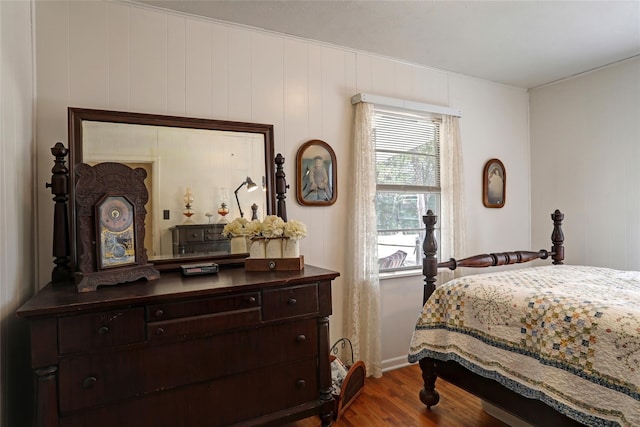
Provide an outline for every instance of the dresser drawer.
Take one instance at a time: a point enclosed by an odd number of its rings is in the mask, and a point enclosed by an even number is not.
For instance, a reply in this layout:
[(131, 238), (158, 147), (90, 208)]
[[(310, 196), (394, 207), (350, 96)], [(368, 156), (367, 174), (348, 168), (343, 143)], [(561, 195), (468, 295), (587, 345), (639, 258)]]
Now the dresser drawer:
[(129, 344), (145, 340), (144, 308), (129, 309), (117, 310), (58, 318), (59, 342), (59, 348), (61, 354), (98, 349)]
[(316, 359), (307, 359), (298, 362), (250, 371), (209, 382), (200, 383), (185, 387), (162, 391), (135, 399), (127, 400), (62, 416), (60, 427), (113, 427), (170, 426), (209, 427), (220, 427), (232, 425), (261, 425), (251, 419), (277, 411), (289, 410), (291, 414), (298, 405), (315, 401), (320, 406), (319, 398)]
[(171, 302), (151, 305), (147, 307), (147, 320), (152, 322), (155, 321), (161, 321), (185, 317), (190, 317), (216, 313), (254, 308), (260, 306), (260, 292), (251, 292), (238, 295), (197, 299), (178, 302)]
[(272, 290), (263, 291), (263, 320), (268, 321), (307, 315), (316, 314), (319, 312), (318, 303), (318, 287), (316, 282), (312, 284), (304, 285)]
[(229, 239), (223, 237), (221, 233), (221, 229), (207, 228), (205, 229), (204, 230), (205, 236), (205, 240), (224, 240), (228, 241)]
[(203, 237), (205, 232), (201, 229), (190, 229), (188, 230), (180, 230), (180, 240), (186, 242), (201, 242), (205, 239)]
[(209, 335), (259, 324), (260, 322), (260, 307), (250, 309), (233, 311), (197, 316), (179, 318), (165, 321), (153, 322), (148, 323), (147, 328), (147, 334), (149, 341), (154, 341), (163, 339), (181, 337), (181, 338), (192, 337), (196, 337), (202, 335)]
[[(174, 342), (163, 345), (132, 349), (99, 355), (71, 356), (61, 359), (59, 368), (60, 411), (65, 413), (125, 398), (146, 394), (224, 377), (268, 366), (285, 365), (315, 357), (318, 348), (317, 324), (314, 318), (299, 322), (274, 325), (194, 340)], [(262, 390), (268, 384), (256, 383), (251, 386)], [(274, 376), (274, 381), (280, 380)]]

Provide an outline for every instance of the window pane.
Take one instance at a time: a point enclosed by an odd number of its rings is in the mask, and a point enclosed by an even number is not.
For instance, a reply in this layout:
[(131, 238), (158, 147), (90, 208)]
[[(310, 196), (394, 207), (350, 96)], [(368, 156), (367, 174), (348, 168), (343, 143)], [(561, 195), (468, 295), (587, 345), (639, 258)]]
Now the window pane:
[(434, 156), (417, 153), (412, 153), (392, 154), (387, 152), (376, 151), (376, 178), (378, 183), (401, 185), (410, 185), (439, 187), (439, 167), (437, 163), (438, 159)]
[[(378, 252), (380, 271), (421, 265), (422, 255), (422, 245), (424, 237), (424, 225), (422, 217), (429, 208), (435, 213), (439, 213), (440, 197), (439, 193), (406, 193), (382, 191), (379, 189), (377, 193), (376, 204), (378, 235)], [(400, 257), (405, 254), (401, 264), (397, 265), (398, 257)]]

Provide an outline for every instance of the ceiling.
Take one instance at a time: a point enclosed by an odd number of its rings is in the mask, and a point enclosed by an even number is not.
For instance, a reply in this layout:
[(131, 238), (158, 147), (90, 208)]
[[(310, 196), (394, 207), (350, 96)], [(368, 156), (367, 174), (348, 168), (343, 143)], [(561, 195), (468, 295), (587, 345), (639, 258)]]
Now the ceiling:
[(564, 1), (489, 1), (417, 0), (413, 1), (349, 0), (284, 1), (216, 0), (139, 0), (144, 3), (158, 7), (235, 23), (386, 56), (413, 63), (525, 88), (532, 88), (629, 58), (640, 55), (640, 0)]

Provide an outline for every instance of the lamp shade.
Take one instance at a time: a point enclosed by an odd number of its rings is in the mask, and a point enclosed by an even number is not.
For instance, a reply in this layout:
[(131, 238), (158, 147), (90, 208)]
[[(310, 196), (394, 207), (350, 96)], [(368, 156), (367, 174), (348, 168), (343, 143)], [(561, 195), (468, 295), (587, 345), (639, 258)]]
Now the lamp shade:
[(247, 187), (247, 191), (250, 192), (251, 192), (257, 189), (258, 187), (256, 183), (249, 177), (247, 177), (246, 181)]

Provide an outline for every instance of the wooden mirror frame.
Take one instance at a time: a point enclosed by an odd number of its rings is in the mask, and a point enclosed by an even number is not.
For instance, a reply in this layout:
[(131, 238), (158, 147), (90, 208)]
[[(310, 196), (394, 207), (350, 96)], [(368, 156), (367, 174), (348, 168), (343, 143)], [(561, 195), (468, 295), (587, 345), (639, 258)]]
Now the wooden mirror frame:
[[(297, 200), (301, 205), (312, 206), (328, 206), (334, 204), (337, 199), (337, 163), (335, 154), (332, 148), (324, 141), (315, 139), (305, 143), (298, 149), (296, 159), (296, 194)], [(328, 179), (329, 194), (323, 199), (313, 199), (308, 197), (309, 193), (307, 188), (309, 181), (307, 177), (310, 173), (309, 166), (309, 161), (317, 157), (322, 157), (325, 173)]]
[[(264, 139), (266, 200), (266, 215), (275, 213), (276, 186), (274, 164), (274, 138), (273, 125), (195, 118), (115, 111), (88, 109), (68, 107), (69, 156), (69, 199), (70, 207), (69, 211), (70, 221), (70, 267), (72, 272), (76, 270), (80, 254), (77, 232), (77, 214), (75, 208), (75, 165), (83, 162), (83, 121), (89, 121), (169, 127), (254, 133), (262, 135)], [(178, 269), (180, 265), (190, 262), (209, 260), (221, 264), (238, 264), (243, 262), (246, 254), (204, 255), (194, 254), (176, 257), (166, 257), (150, 260), (158, 270), (169, 270)]]

